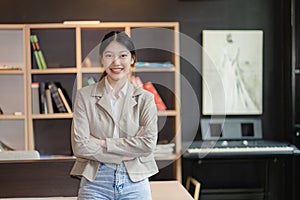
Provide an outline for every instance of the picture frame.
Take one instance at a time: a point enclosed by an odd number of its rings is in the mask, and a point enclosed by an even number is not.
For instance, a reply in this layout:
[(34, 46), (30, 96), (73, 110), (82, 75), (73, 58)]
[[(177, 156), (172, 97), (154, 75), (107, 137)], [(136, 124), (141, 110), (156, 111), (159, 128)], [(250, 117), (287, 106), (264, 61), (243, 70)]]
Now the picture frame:
[(202, 52), (202, 115), (261, 115), (263, 112), (263, 54), (263, 30), (203, 30), (202, 35), (202, 43), (203, 47)]

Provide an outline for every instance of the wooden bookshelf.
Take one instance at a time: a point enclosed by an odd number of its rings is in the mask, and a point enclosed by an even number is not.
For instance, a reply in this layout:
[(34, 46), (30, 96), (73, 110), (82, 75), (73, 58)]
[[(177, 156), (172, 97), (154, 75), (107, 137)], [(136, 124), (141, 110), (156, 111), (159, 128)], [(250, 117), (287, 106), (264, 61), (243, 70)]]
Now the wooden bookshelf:
[[(7, 48), (7, 45), (11, 45), (15, 48), (19, 48), (20, 56), (21, 70), (0, 70), (0, 77), (5, 76), (16, 76), (23, 81), (21, 85), (22, 92), (17, 97), (23, 105), (22, 116), (4, 115), (0, 117), (0, 122), (5, 124), (7, 120), (20, 120), (25, 124), (21, 128), (23, 137), (13, 138), (24, 144), (20, 149), (31, 150), (37, 150), (45, 154), (59, 154), (72, 157), (72, 153), (70, 145), (70, 130), (73, 114), (69, 113), (37, 114), (32, 114), (32, 103), (31, 84), (34, 82), (59, 82), (71, 101), (76, 90), (86, 85), (86, 79), (93, 76), (97, 81), (104, 69), (98, 64), (97, 46), (104, 35), (112, 30), (124, 31), (130, 35), (138, 46), (137, 55), (139, 61), (156, 62), (170, 61), (175, 67), (167, 68), (134, 68), (132, 72), (141, 78), (143, 82), (152, 81), (161, 87), (156, 88), (161, 95), (167, 107), (167, 110), (158, 112), (159, 119), (167, 121), (159, 127), (160, 131), (159, 136), (170, 141), (174, 140), (175, 146), (174, 154), (166, 157), (158, 157), (156, 161), (174, 161), (174, 175), (172, 178), (181, 181), (181, 163), (180, 159), (181, 151), (181, 137), (180, 100), (180, 74), (179, 39), (179, 22), (102, 22), (98, 24), (71, 23), (69, 24), (57, 23), (10, 25), (0, 25), (0, 42), (2, 34), (7, 34), (6, 31), (14, 31), (18, 32), (18, 43), (5, 43), (6, 47), (1, 44), (2, 48)], [(47, 69), (41, 70), (37, 67), (32, 54), (30, 39), (30, 34), (36, 34), (39, 40), (39, 44), (45, 58), (47, 65)], [(154, 45), (151, 50), (141, 49), (142, 41)], [(91, 60), (92, 67), (85, 67), (84, 62), (87, 58)], [(167, 30), (165, 34), (155, 31), (155, 28), (161, 31)], [(6, 64), (13, 65), (14, 60)], [(4, 60), (0, 55), (0, 63)], [(146, 33), (142, 35), (139, 31)], [(0, 132), (0, 139), (3, 137)], [(167, 50), (163, 50), (165, 45)]]

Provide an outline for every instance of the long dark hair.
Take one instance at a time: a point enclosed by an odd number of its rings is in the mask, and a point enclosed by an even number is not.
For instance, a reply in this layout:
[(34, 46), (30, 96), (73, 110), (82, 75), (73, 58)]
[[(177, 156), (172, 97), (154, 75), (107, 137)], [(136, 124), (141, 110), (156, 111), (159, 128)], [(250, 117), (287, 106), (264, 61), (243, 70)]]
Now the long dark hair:
[[(116, 31), (111, 31), (104, 36), (102, 40), (99, 48), (99, 52), (100, 58), (102, 58), (104, 51), (109, 44), (113, 41), (117, 41), (119, 43), (123, 45), (130, 51), (131, 55), (134, 60), (134, 61), (133, 65), (136, 61), (136, 56), (135, 47), (133, 42), (129, 36), (124, 32)], [(107, 75), (106, 71), (104, 71), (101, 76), (100, 80), (101, 80)]]

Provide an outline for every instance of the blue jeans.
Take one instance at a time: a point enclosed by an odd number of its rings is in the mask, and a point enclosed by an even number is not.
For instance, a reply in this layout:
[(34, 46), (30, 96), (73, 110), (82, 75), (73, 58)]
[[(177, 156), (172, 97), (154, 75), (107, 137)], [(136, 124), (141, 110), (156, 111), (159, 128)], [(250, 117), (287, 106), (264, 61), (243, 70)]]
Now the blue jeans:
[(119, 165), (115, 164), (101, 164), (98, 171), (96, 178), (93, 182), (88, 181), (86, 178), (82, 177), (79, 190), (78, 197), (79, 200), (141, 200), (152, 200), (150, 186), (148, 178), (138, 182), (132, 182), (129, 178), (128, 174), (123, 163)]

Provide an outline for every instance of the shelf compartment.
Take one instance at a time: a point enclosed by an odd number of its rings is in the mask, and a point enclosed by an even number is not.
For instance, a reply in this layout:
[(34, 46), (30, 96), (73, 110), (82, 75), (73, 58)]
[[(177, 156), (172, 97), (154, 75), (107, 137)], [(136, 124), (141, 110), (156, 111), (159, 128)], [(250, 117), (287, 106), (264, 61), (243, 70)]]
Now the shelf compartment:
[[(174, 180), (174, 174), (177, 170), (177, 162), (173, 160), (156, 159), (156, 163), (157, 163), (159, 169), (159, 173), (155, 174), (154, 176), (150, 177), (150, 181), (154, 181), (159, 180), (159, 181), (166, 180)], [(175, 178), (176, 180), (176, 177)]]
[[(37, 35), (40, 48), (45, 58), (46, 63), (48, 68), (73, 68), (76, 64), (76, 42), (75, 28), (63, 28), (41, 29), (31, 28), (29, 33)], [(35, 60), (33, 53), (31, 53), (32, 67), (34, 69), (38, 69)]]
[[(71, 132), (70, 134), (72, 119), (40, 119), (38, 120), (33, 120), (35, 149), (39, 151), (40, 154), (45, 155), (65, 155), (70, 156), (72, 155), (71, 144)], [(54, 130), (48, 127), (55, 127), (55, 130)]]
[(42, 82), (46, 83), (53, 82), (59, 87), (60, 87), (65, 95), (66, 99), (72, 109), (72, 102), (73, 96), (77, 90), (77, 84), (76, 73), (66, 74), (61, 73), (63, 74), (33, 74), (32, 77), (32, 82), (37, 82), (41, 83)]
[(175, 141), (174, 140), (176, 135), (175, 128), (175, 117), (171, 116), (167, 116), (163, 117), (159, 117), (158, 120), (158, 143), (164, 144), (168, 144)]
[(5, 115), (6, 114), (11, 114), (17, 112), (25, 113), (24, 102), (24, 76), (22, 75), (13, 75), (9, 74), (11, 75), (1, 75), (0, 78), (0, 94), (6, 94), (4, 95), (0, 95), (0, 100), (1, 104), (0, 105)]
[(152, 83), (163, 101), (165, 104), (168, 110), (175, 110), (175, 107), (176, 97), (179, 102), (180, 98), (176, 96), (175, 85), (175, 79), (174, 72), (159, 72), (161, 73), (153, 72), (145, 72), (147, 73), (141, 72), (137, 72), (132, 74), (135, 76), (141, 77), (140, 78), (143, 83), (149, 82), (153, 82)]
[(125, 28), (116, 27), (112, 28), (81, 28), (81, 55), (83, 64), (85, 60), (89, 59), (90, 63), (92, 67), (98, 66), (100, 65), (99, 60), (99, 46), (101, 42), (101, 41), (106, 34), (112, 31), (118, 31), (122, 32), (125, 31)]
[(168, 62), (175, 63), (175, 54), (177, 54), (175, 47), (175, 35), (173, 31), (175, 29), (167, 27), (163, 27), (162, 26), (158, 27), (147, 28), (141, 27), (132, 27), (130, 32), (132, 40), (134, 41), (138, 60), (144, 62)]
[(24, 57), (24, 41), (23, 37), (24, 31), (23, 29), (1, 29), (0, 32), (0, 45), (1, 43), (0, 50), (1, 51), (0, 58), (1, 64), (4, 65), (21, 68), (22, 69), (24, 69), (25, 58)]
[[(0, 136), (2, 142), (14, 149), (19, 150), (24, 150), (26, 149), (25, 144), (25, 135), (24, 131), (25, 127), (25, 123), (24, 116), (20, 116), (20, 119), (14, 118), (11, 116), (13, 118), (5, 118), (5, 120), (0, 120), (0, 125), (1, 129)], [(2, 119), (2, 116), (4, 115), (1, 115), (0, 119)]]

